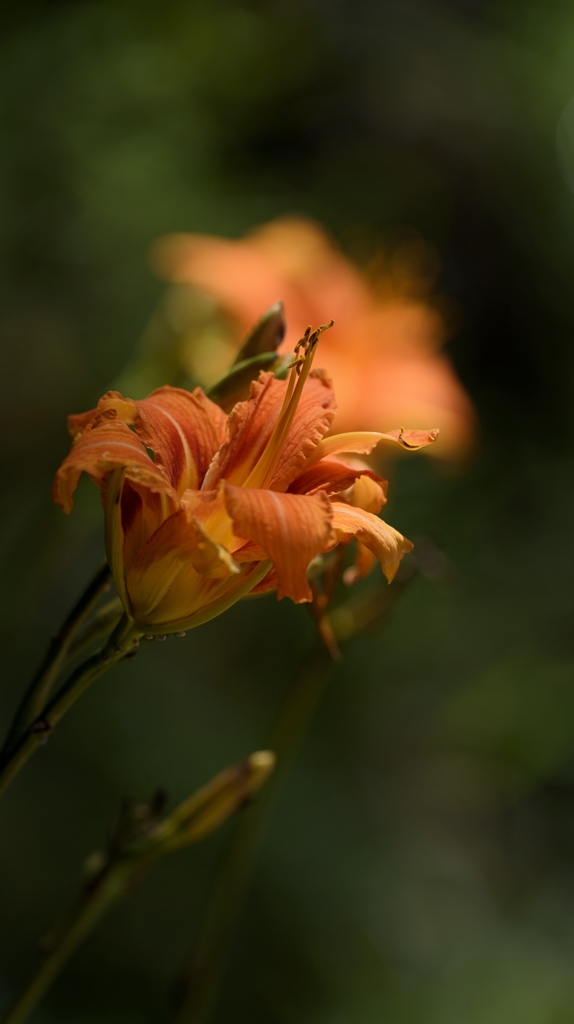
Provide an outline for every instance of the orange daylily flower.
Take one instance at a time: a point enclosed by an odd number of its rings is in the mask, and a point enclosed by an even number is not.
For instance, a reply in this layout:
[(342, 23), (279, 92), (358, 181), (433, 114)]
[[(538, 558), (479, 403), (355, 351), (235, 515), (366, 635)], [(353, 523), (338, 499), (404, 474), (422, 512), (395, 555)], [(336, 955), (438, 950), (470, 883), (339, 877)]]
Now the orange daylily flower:
[(308, 323), (321, 321), (328, 309), (336, 324), (322, 344), (322, 362), (334, 381), (337, 391), (339, 428), (352, 431), (358, 424), (370, 430), (382, 430), (388, 422), (407, 422), (421, 427), (428, 422), (441, 423), (441, 438), (435, 454), (444, 458), (459, 458), (471, 450), (476, 430), (476, 413), (447, 356), (440, 350), (447, 336), (444, 317), (428, 298), (428, 287), (407, 264), (380, 271), (371, 282), (345, 257), (331, 237), (316, 223), (300, 217), (283, 217), (261, 226), (237, 240), (198, 234), (173, 234), (158, 240), (152, 252), (152, 264), (159, 275), (171, 281), (192, 285), (209, 294), (232, 319), (237, 344), (262, 311), (282, 298), (290, 325), (282, 351), (289, 351)]
[(73, 444), (54, 481), (54, 499), (68, 513), (81, 472), (87, 472), (101, 490), (105, 513), (106, 550), (114, 581), (128, 616), (143, 634), (182, 632), (219, 614), (246, 594), (274, 589), (298, 603), (312, 600), (306, 569), (314, 557), (356, 537), (361, 547), (378, 557), (388, 581), (392, 580), (403, 555), (413, 544), (376, 516), (386, 499), (386, 482), (362, 462), (341, 460), (342, 453), (366, 453), (384, 438), (408, 448), (432, 444), (437, 432), (352, 433), (326, 437), (336, 411), (332, 383), (323, 371), (310, 371), (321, 328), (311, 334), (310, 327), (296, 349), (296, 356), (286, 382), (264, 372), (251, 386), (250, 396), (227, 415), (198, 388), (192, 392), (165, 386), (138, 402), (109, 391), (92, 411), (68, 418)]

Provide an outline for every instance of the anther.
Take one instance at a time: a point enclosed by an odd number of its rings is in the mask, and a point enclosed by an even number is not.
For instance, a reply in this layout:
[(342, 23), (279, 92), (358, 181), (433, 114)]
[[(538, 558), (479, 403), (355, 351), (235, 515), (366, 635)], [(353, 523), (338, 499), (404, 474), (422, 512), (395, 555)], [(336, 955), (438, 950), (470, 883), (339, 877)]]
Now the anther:
[(167, 639), (167, 635), (165, 634), (161, 634), (163, 635), (158, 635), (157, 639), (161, 641), (165, 641)]
[(186, 632), (184, 631), (179, 631), (181, 632), (177, 632), (176, 635), (178, 637), (184, 637), (186, 636)]

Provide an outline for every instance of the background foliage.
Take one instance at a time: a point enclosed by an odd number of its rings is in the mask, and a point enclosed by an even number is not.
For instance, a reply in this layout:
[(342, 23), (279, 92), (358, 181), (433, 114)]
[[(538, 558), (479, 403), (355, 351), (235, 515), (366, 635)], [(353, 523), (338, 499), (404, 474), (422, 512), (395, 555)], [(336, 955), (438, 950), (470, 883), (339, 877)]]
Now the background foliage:
[[(367, 223), (383, 233), (407, 223), (437, 247), (442, 259), (441, 287), (461, 313), (450, 354), (478, 406), (482, 427), (480, 455), (466, 472), (447, 478), (422, 457), (399, 463), (392, 475), (389, 520), (417, 542), (430, 537), (444, 554), (404, 594), (387, 627), (349, 646), (274, 811), (216, 1020), (356, 1024), (566, 1024), (574, 1015), (574, 803), (572, 338), (574, 329), (574, 199), (569, 191), (574, 113), (565, 113), (557, 156), (556, 127), (574, 92), (574, 13), (562, 2), (442, 0), (190, 2), (27, 2), (7, 12), (1, 42), (2, 183), (1, 286), (3, 484), (0, 542), (3, 563), (1, 720), (7, 719), (47, 640), (102, 555), (101, 515), (94, 487), (82, 487), (75, 516), (68, 520), (49, 501), (50, 476), (67, 448), (64, 415), (91, 406), (127, 362), (162, 290), (145, 266), (148, 246), (163, 231), (189, 230), (238, 235), (254, 223), (290, 211), (323, 220), (344, 242), (348, 228)], [(0, 998), (20, 983), (32, 964), (33, 944), (69, 903), (83, 857), (98, 845), (123, 795), (148, 796), (160, 781), (178, 799), (226, 764), (261, 746), (289, 681), (312, 640), (306, 612), (268, 598), (240, 606), (185, 639), (154, 645), (95, 685), (20, 779), (2, 805)], [(36, 1019), (51, 1022), (146, 1024), (168, 1020), (174, 981), (191, 950), (227, 830), (163, 864), (77, 954)]]

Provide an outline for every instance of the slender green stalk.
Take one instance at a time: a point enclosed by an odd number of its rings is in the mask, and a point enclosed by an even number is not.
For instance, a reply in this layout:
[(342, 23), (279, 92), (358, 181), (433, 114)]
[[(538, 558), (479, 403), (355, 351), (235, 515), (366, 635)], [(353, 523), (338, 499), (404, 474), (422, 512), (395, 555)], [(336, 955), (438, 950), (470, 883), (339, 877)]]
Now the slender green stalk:
[(150, 866), (164, 855), (202, 840), (221, 825), (260, 790), (273, 770), (275, 759), (271, 751), (258, 751), (239, 763), (221, 772), (163, 819), (157, 797), (148, 805), (125, 805), (116, 828), (105, 852), (94, 854), (88, 861), (91, 875), (74, 910), (65, 923), (57, 931), (50, 950), (40, 964), (32, 978), (2, 1020), (2, 1024), (23, 1024), (38, 1004), (73, 953), (106, 912), (120, 899), (139, 883)]
[[(38, 1004), (81, 941), (94, 927), (107, 910), (120, 898), (129, 886), (131, 875), (124, 864), (118, 864), (114, 869), (106, 873), (96, 887), (79, 903), (53, 948), (44, 959), (33, 979), (16, 1001), (3, 1019), (2, 1024), (22, 1024)], [(131, 873), (135, 870), (132, 864)]]
[(23, 697), (17, 710), (0, 754), (0, 762), (4, 759), (19, 738), (37, 717), (46, 703), (53, 685), (65, 661), (74, 641), (85, 622), (110, 584), (111, 576), (107, 562), (103, 562), (99, 569), (69, 614), (58, 633), (52, 639), (43, 660)]
[(45, 744), (55, 726), (94, 680), (114, 664), (126, 657), (137, 643), (138, 635), (131, 621), (125, 614), (103, 649), (86, 660), (74, 671), (69, 679), (40, 713), (24, 730), (14, 745), (9, 748), (0, 760), (0, 797), (40, 745)]
[(330, 678), (334, 663), (324, 646), (312, 650), (289, 689), (268, 744), (277, 756), (277, 770), (256, 803), (245, 810), (237, 825), (212, 897), (208, 909), (202, 934), (183, 983), (184, 989), (176, 1024), (206, 1024), (214, 1009), (228, 960), (230, 948), (254, 868), (268, 815), (279, 780), (287, 768), (313, 716), (315, 709)]
[(118, 597), (114, 597), (101, 606), (81, 630), (77, 633), (73, 642), (69, 649), (70, 658), (77, 656), (87, 647), (107, 637), (117, 626), (123, 614), (123, 605)]

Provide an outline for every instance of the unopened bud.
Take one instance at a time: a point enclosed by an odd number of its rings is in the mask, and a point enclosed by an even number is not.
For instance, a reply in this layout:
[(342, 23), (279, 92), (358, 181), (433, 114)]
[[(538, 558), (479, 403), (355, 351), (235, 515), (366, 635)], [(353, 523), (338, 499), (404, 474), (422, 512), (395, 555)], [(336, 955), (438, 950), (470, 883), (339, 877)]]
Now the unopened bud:
[(165, 849), (174, 849), (203, 839), (223, 823), (240, 807), (255, 794), (267, 779), (273, 770), (276, 758), (272, 751), (259, 751), (238, 764), (220, 773), (205, 786), (177, 808), (162, 824), (158, 838), (162, 831), (165, 837), (163, 843)]
[(234, 360), (235, 365), (262, 353), (269, 353), (277, 350), (285, 337), (286, 329), (283, 301), (278, 301), (267, 310), (246, 337)]

